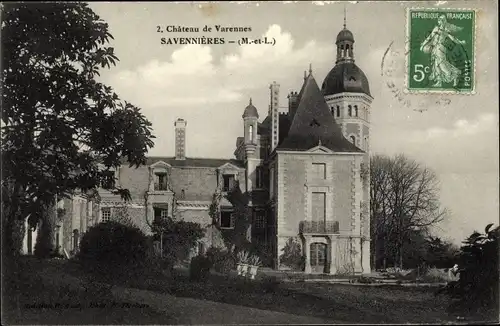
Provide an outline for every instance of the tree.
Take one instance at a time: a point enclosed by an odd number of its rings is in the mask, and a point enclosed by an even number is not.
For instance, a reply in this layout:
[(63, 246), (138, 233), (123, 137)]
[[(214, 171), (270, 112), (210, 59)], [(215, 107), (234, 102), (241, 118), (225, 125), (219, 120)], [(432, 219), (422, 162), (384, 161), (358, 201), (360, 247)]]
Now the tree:
[(3, 3), (2, 8), (2, 113), (2, 160), (3, 164), (2, 187), (2, 207), (4, 211), (4, 247), (6, 252), (17, 252), (13, 239), (15, 226), (28, 217), (31, 225), (36, 226), (40, 220), (53, 218), (55, 214), (43, 214), (44, 209), (55, 203), (55, 198), (68, 197), (76, 191), (86, 191), (98, 188), (102, 184), (126, 200), (130, 199), (130, 193), (108, 182), (110, 170), (127, 160), (131, 167), (145, 164), (145, 153), (154, 145), (151, 124), (136, 106), (120, 100), (112, 88), (97, 81), (99, 69), (115, 65), (118, 59), (107, 43), (113, 37), (108, 31), (108, 25), (84, 3)]
[(485, 233), (473, 232), (463, 243), (460, 254), (459, 270), (460, 276), (458, 281), (451, 282), (437, 293), (446, 293), (452, 298), (449, 308), (451, 311), (471, 315), (478, 313), (487, 317), (498, 320), (499, 298), (498, 299), (499, 281), (499, 271), (498, 266), (499, 260), (499, 247), (500, 227), (492, 228), (493, 224), (488, 224), (485, 229)]
[(428, 233), (430, 227), (442, 221), (447, 216), (447, 210), (440, 208), (438, 181), (437, 177), (432, 171), (413, 160), (401, 155), (392, 158), (385, 156), (376, 155), (371, 160), (371, 229), (373, 244), (372, 261), (379, 261), (378, 255), (382, 255), (383, 265), (386, 266), (387, 260), (391, 260), (393, 264), (403, 267), (404, 248), (406, 240), (411, 238), (413, 232)]

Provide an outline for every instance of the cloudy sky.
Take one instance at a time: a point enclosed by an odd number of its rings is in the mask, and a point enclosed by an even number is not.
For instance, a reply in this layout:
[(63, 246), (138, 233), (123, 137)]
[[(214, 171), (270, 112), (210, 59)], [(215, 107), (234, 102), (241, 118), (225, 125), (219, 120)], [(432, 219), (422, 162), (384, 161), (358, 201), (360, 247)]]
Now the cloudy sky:
[[(498, 223), (499, 212), (498, 135), (498, 64), (497, 1), (480, 1), (426, 2), (410, 3), (383, 2), (221, 3), (94, 3), (90, 5), (108, 24), (115, 39), (112, 43), (120, 60), (117, 66), (102, 73), (102, 79), (114, 88), (121, 97), (140, 107), (153, 124), (157, 139), (150, 155), (174, 155), (174, 121), (179, 117), (187, 120), (187, 155), (193, 157), (232, 158), (237, 137), (242, 135), (242, 113), (251, 96), (262, 120), (266, 116), (269, 100), (269, 84), (276, 80), (281, 86), (281, 106), (287, 106), (287, 93), (300, 89), (303, 73), (311, 63), (314, 77), (320, 85), (335, 62), (335, 37), (342, 28), (345, 6), (347, 14), (347, 27), (355, 34), (355, 61), (368, 77), (373, 97), (371, 141), (373, 153), (389, 154), (404, 153), (435, 170), (441, 181), (442, 204), (451, 210), (452, 216), (436, 231), (457, 243), (475, 229), (482, 230), (488, 222)], [(408, 95), (394, 96), (395, 91), (404, 89), (406, 7), (478, 8), (476, 54), (476, 95)], [(188, 27), (221, 26), (250, 27), (252, 32), (232, 33), (157, 33), (157, 27), (173, 26)], [(202, 37), (225, 37), (225, 45), (161, 45), (161, 37)], [(255, 39), (265, 35), (275, 40), (275, 45), (236, 45), (227, 42), (244, 37)]]

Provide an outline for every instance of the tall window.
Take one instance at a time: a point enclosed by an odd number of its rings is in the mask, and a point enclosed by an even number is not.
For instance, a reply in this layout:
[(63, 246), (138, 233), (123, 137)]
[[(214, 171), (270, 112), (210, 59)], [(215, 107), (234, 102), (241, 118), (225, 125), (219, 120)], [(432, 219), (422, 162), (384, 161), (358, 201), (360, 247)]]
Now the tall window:
[(340, 117), (340, 108), (337, 104), (336, 111), (336, 116), (339, 117)]
[(249, 141), (253, 143), (253, 127), (251, 124), (249, 127)]
[(354, 106), (355, 112), (355, 116), (358, 117), (358, 106), (356, 105)]
[(220, 216), (220, 227), (223, 229), (230, 229), (234, 228), (234, 216), (232, 212), (230, 211), (221, 211)]
[(255, 170), (256, 176), (256, 188), (262, 188), (263, 186), (262, 168), (263, 167), (260, 166), (256, 167), (256, 172)]
[(270, 178), (270, 187), (269, 192), (270, 190), (270, 196), (273, 197), (274, 193), (274, 168), (271, 168), (270, 171), (269, 180)]
[(101, 210), (101, 220), (102, 222), (106, 222), (110, 221), (111, 217), (111, 208), (109, 207), (103, 207)]
[(312, 219), (313, 221), (324, 222), (326, 218), (326, 193), (322, 192), (313, 192), (312, 195)]
[(350, 136), (350, 139), (353, 144), (356, 145), (356, 140), (355, 136)]
[(235, 183), (235, 179), (234, 175), (223, 175), (223, 191), (230, 191), (233, 187)]
[(72, 248), (73, 250), (77, 250), (79, 245), (79, 231), (78, 229), (74, 229), (73, 232), (73, 241)]
[(352, 115), (352, 106), (350, 105), (348, 105), (348, 116), (351, 117)]
[(316, 179), (326, 179), (326, 164), (324, 163), (314, 163), (312, 164), (313, 170), (313, 174)]

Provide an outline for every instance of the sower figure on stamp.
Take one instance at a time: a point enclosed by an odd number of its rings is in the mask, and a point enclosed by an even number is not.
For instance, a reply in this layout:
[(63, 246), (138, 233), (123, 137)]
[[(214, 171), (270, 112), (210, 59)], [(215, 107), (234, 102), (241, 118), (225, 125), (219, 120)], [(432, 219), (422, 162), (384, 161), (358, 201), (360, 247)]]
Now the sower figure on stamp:
[(441, 87), (443, 83), (449, 83), (453, 82), (453, 86), (456, 87), (458, 83), (458, 79), (461, 73), (460, 69), (459, 69), (449, 62), (446, 55), (447, 53), (447, 49), (445, 45), (446, 38), (448, 38), (455, 43), (462, 45), (466, 43), (464, 40), (459, 40), (451, 34), (460, 31), (462, 28), (447, 22), (445, 16), (441, 15), (438, 19), (438, 25), (433, 29), (431, 33), (421, 44), (420, 50), (431, 55), (431, 74), (428, 79), (436, 81), (433, 87)]

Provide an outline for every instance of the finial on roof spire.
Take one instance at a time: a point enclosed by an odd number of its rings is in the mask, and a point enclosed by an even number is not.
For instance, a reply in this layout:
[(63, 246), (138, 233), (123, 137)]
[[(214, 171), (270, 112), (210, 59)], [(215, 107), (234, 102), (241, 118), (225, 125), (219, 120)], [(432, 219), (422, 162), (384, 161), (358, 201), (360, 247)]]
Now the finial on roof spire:
[(309, 73), (311, 76), (312, 72), (312, 65), (310, 62), (309, 67)]
[(308, 79), (307, 78), (307, 73), (308, 72), (304, 71), (304, 80)]
[(252, 105), (252, 98), (250, 97), (249, 101), (249, 105)]
[(343, 24), (344, 28), (345, 30), (346, 28), (346, 7), (344, 3), (344, 26)]
[(319, 139), (318, 146), (322, 146), (321, 141), (321, 139)]

